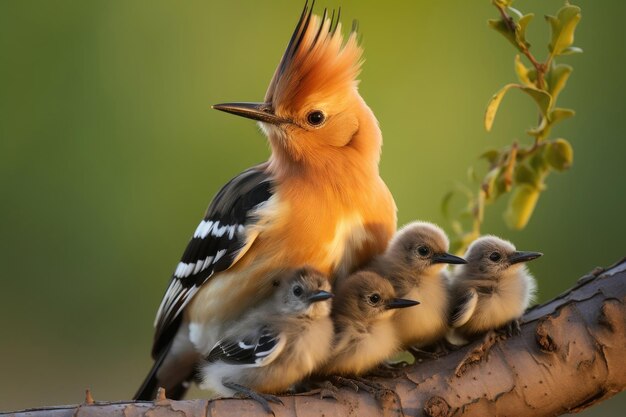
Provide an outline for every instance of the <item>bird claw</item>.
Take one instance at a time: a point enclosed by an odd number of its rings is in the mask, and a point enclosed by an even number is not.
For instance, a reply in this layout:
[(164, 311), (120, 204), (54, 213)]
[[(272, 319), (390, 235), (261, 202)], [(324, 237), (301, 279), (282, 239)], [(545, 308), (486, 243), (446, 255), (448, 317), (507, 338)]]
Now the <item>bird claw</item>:
[(331, 385), (335, 387), (335, 389), (338, 387), (346, 387), (350, 388), (354, 391), (357, 392), (359, 391), (359, 387), (355, 380), (349, 378), (345, 378), (340, 376), (332, 376), (327, 382)]
[(270, 394), (266, 394), (257, 392), (251, 389), (239, 384), (226, 382), (222, 384), (228, 388), (233, 389), (237, 393), (236, 395), (240, 397), (252, 399), (261, 405), (265, 412), (269, 414), (276, 415), (272, 409), (269, 404), (269, 402), (276, 403), (274, 404), (285, 405), (280, 398)]
[(374, 397), (379, 405), (383, 410), (396, 409), (401, 402), (397, 393), (381, 384), (359, 377), (355, 377), (353, 381), (360, 389), (368, 393)]
[(316, 391), (320, 394), (320, 399), (325, 399), (330, 398), (338, 400), (338, 394), (339, 388), (343, 387), (347, 387), (351, 389), (356, 392), (360, 391), (359, 390), (359, 386), (353, 380), (339, 376), (330, 376), (329, 379), (322, 382), (317, 383), (318, 387)]
[(438, 359), (439, 357), (438, 353), (436, 352), (432, 352), (420, 349), (412, 346), (408, 348), (408, 351), (414, 356), (416, 360), (421, 359)]
[(347, 387), (351, 389), (355, 392), (359, 392), (360, 389), (371, 394), (374, 394), (376, 390), (382, 390), (387, 388), (377, 383), (358, 377), (349, 378), (338, 376), (332, 376), (327, 383), (333, 386), (335, 390), (339, 387)]
[(329, 380), (322, 382), (320, 385), (319, 391), (320, 399), (326, 399), (331, 398), (335, 400), (338, 400), (338, 388), (330, 381)]
[(521, 334), (521, 327), (519, 319), (514, 319), (497, 329), (496, 331), (500, 339), (504, 339), (512, 337)]
[(354, 382), (358, 387), (362, 390), (378, 397), (380, 392), (388, 389), (382, 385), (372, 381), (359, 377), (355, 377)]
[(378, 403), (383, 409), (387, 409), (395, 404), (398, 405), (400, 400), (397, 393), (381, 384), (375, 382), (364, 378), (358, 377), (347, 378), (339, 376), (331, 376), (327, 381), (323, 382), (320, 391), (320, 395), (326, 395), (321, 398), (332, 398), (337, 399), (337, 395), (338, 387), (346, 387), (350, 388), (355, 392), (363, 391), (368, 393), (374, 397)]
[(395, 378), (406, 375), (405, 368), (409, 365), (406, 361), (402, 361), (391, 364), (385, 363), (381, 364), (368, 373), (368, 377), (369, 376), (384, 378)]

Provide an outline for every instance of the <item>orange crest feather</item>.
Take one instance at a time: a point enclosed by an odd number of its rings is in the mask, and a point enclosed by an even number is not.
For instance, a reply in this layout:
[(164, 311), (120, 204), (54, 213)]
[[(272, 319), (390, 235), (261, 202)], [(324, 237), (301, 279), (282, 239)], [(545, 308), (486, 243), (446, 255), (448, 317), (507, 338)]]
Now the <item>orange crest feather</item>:
[(322, 18), (312, 14), (314, 1), (309, 10), (307, 2), (289, 43), (269, 86), (265, 98), (265, 102), (272, 103), (275, 109), (286, 105), (300, 107), (314, 96), (318, 100), (347, 89), (356, 88), (358, 82), (356, 78), (360, 72), (362, 61), (362, 48), (357, 44), (356, 21), (346, 41), (341, 33), (340, 9), (335, 22), (334, 10), (330, 19), (325, 9)]

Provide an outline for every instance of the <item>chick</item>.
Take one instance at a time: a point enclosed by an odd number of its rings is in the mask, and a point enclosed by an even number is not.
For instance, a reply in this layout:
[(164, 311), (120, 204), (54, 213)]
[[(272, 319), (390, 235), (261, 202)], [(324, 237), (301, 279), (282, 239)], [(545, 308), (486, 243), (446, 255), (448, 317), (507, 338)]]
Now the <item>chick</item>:
[(447, 339), (452, 343), (459, 344), (494, 329), (508, 328), (509, 333), (519, 331), (519, 319), (532, 301), (536, 291), (536, 283), (524, 263), (540, 257), (543, 253), (518, 251), (512, 243), (493, 236), (484, 236), (472, 242), (464, 256), (469, 263), (455, 267), (451, 277), (451, 287), (452, 305), (450, 323), (453, 331)]
[(281, 402), (271, 394), (282, 393), (307, 376), (330, 356), (333, 335), (333, 326), (330, 317), (332, 295), (327, 277), (309, 267), (288, 271), (286, 277), (279, 277), (274, 282), (276, 287), (272, 296), (256, 307), (251, 309), (225, 333), (224, 337), (215, 344), (200, 369), (200, 387), (224, 396), (231, 396), (237, 393), (248, 396), (259, 402), (269, 414), (273, 412), (266, 401)]
[(444, 269), (447, 264), (466, 264), (466, 260), (448, 253), (449, 241), (444, 231), (436, 225), (426, 222), (413, 222), (400, 229), (392, 239), (385, 253), (374, 259), (368, 268), (387, 278), (393, 286), (398, 297), (420, 300), (420, 308), (398, 311), (392, 319), (402, 347), (424, 347), (443, 339), (448, 329), (449, 299), (448, 283)]
[(358, 376), (367, 372), (397, 352), (401, 346), (399, 336), (392, 319), (396, 309), (409, 307), (417, 305), (419, 301), (397, 298), (394, 289), (390, 282), (374, 272), (368, 271), (360, 271), (349, 276), (338, 283), (335, 292), (335, 298), (331, 315), (335, 330), (334, 342), (330, 360), (316, 373), (323, 375)]

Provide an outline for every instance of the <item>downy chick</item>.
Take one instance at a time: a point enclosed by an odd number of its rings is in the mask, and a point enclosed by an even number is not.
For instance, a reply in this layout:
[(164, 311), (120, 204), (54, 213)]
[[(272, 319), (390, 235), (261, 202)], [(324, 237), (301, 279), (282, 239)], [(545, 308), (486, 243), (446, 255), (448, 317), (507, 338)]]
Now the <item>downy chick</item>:
[(543, 253), (518, 251), (512, 243), (493, 236), (484, 236), (471, 243), (465, 255), (468, 264), (456, 266), (451, 276), (452, 311), (450, 321), (453, 330), (447, 339), (454, 344), (460, 344), (490, 330), (508, 327), (508, 331), (519, 331), (519, 319), (533, 299), (536, 289), (536, 282), (523, 263), (540, 257)]
[(359, 271), (340, 281), (335, 290), (335, 298), (331, 315), (335, 330), (335, 335), (331, 358), (316, 374), (325, 375), (357, 376), (365, 373), (397, 352), (400, 347), (400, 341), (392, 320), (395, 310), (401, 308), (409, 307), (419, 304), (418, 301), (396, 298), (395, 292), (390, 282), (374, 272), (368, 271)]
[(333, 326), (330, 317), (332, 295), (328, 278), (309, 267), (287, 271), (288, 277), (279, 277), (274, 282), (275, 287), (274, 295), (249, 311), (225, 333), (224, 337), (217, 342), (206, 358), (206, 362), (200, 369), (201, 388), (211, 390), (223, 396), (231, 396), (236, 393), (244, 394), (261, 403), (267, 412), (272, 412), (266, 400), (279, 402), (276, 397), (259, 393), (274, 394), (284, 392), (305, 377), (329, 357), (333, 335)]
[(410, 309), (398, 311), (393, 318), (397, 334), (403, 347), (421, 347), (431, 345), (444, 337), (448, 328), (449, 300), (448, 284), (444, 269), (446, 264), (466, 264), (466, 260), (448, 253), (449, 241), (444, 231), (434, 224), (425, 222), (413, 222), (400, 229), (392, 239), (385, 253), (374, 260), (369, 268), (388, 279), (394, 287), (397, 297), (420, 300), (420, 309)]

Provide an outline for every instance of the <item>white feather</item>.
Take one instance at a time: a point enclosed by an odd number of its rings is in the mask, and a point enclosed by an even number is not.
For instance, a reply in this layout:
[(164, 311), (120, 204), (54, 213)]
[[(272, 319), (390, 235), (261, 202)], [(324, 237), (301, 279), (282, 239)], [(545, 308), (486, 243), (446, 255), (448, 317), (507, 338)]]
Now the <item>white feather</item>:
[(226, 252), (226, 249), (222, 249), (216, 253), (215, 258), (213, 262), (214, 265)]

